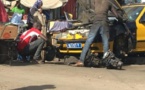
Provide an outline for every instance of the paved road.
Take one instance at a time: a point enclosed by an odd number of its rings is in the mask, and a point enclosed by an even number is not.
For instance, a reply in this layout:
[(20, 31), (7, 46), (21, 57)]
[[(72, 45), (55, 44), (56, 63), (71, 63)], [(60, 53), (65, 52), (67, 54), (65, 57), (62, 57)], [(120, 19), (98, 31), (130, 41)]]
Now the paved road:
[(123, 67), (124, 70), (109, 70), (105, 68), (91, 68), (79, 67), (75, 67), (59, 64), (29, 64), (17, 63), (13, 63), (13, 66), (5, 65), (0, 65), (0, 90), (145, 90), (144, 88), (145, 82), (145, 65), (128, 65)]

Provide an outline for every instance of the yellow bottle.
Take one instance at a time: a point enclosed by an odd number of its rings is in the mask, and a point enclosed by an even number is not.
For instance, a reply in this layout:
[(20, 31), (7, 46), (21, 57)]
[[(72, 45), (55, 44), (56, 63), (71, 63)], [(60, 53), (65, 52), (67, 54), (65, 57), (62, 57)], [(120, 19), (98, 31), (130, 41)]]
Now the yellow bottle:
[(76, 33), (75, 35), (75, 39), (81, 39), (82, 37), (83, 36), (79, 33)]
[(73, 35), (69, 33), (68, 35), (67, 33), (67, 39), (73, 39), (75, 37)]

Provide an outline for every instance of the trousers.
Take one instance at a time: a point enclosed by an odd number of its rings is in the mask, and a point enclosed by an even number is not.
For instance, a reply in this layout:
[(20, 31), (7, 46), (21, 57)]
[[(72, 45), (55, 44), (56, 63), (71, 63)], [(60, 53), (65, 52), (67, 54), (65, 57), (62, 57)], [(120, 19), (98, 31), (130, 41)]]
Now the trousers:
[(45, 43), (45, 40), (41, 38), (38, 39), (30, 43), (22, 50), (21, 55), (25, 56), (29, 55), (33, 55), (33, 59), (37, 60), (38, 59), (39, 59), (41, 55), (41, 51)]
[(105, 21), (98, 21), (94, 22), (92, 26), (88, 35), (88, 37), (85, 43), (85, 47), (84, 45), (82, 52), (80, 56), (80, 61), (84, 62), (84, 61), (86, 57), (86, 55), (90, 47), (96, 36), (98, 32), (101, 34), (103, 45), (103, 49), (104, 53), (108, 51), (109, 47), (109, 40), (108, 42), (109, 38), (109, 30), (108, 23)]

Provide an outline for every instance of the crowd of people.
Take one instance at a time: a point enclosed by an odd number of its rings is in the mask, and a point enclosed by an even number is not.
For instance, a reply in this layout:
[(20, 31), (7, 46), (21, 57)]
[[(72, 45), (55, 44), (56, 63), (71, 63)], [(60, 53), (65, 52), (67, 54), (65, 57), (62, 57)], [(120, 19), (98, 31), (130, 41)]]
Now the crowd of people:
[[(38, 61), (43, 62), (45, 61), (41, 59), (41, 53), (43, 46), (44, 48), (45, 43), (47, 40), (47, 39), (43, 32), (42, 34), (42, 29), (45, 25), (46, 22), (44, 18), (43, 17), (43, 13), (44, 15), (42, 8), (43, 4), (42, 0), (36, 0), (36, 1), (32, 7), (30, 9), (28, 14), (28, 18), (27, 22), (28, 26), (27, 30), (21, 34), (20, 39), (19, 43), (18, 41), (18, 46), (17, 48), (20, 55), (22, 56), (23, 60), (23, 61), (27, 61), (26, 58), (26, 56), (32, 55), (33, 56), (32, 60), (38, 63), (40, 62)], [(108, 51), (109, 49), (109, 31), (107, 15), (109, 10), (110, 11), (113, 12), (113, 13), (116, 17), (120, 19), (121, 18), (119, 14), (116, 11), (116, 10), (112, 4), (112, 3), (109, 2), (112, 0), (94, 0), (95, 4), (95, 18), (93, 22), (93, 24), (91, 28), (87, 39), (84, 47), (80, 56), (80, 57), (79, 61), (74, 65), (77, 66), (84, 66), (85, 57), (87, 52), (89, 49), (89, 48), (97, 34), (98, 33), (100, 33), (102, 38), (103, 43), (103, 47), (104, 53)], [(25, 12), (23, 8), (21, 6), (19, 1), (18, 1), (15, 7), (11, 10), (14, 14), (11, 20), (12, 23), (20, 23), (22, 22), (18, 22)], [(49, 16), (48, 14), (47, 16)], [(17, 20), (16, 18), (17, 16)]]
[[(46, 36), (43, 33), (42, 28), (44, 27), (45, 23), (44, 19), (42, 12), (42, 7), (43, 3), (42, 0), (36, 0), (36, 1), (32, 7), (30, 9), (28, 13), (28, 15), (24, 20), (25, 11), (24, 6), (20, 4), (20, 0), (17, 0), (15, 6), (9, 10), (11, 11), (9, 12), (13, 13), (12, 17), (9, 19), (8, 20), (8, 15), (5, 9), (5, 7), (1, 1), (2, 0), (0, 0), (0, 4), (2, 8), (0, 8), (2, 12), (0, 13), (2, 17), (0, 17), (0, 21), (4, 23), (8, 23), (12, 25), (17, 25), (18, 27), (23, 25), (26, 24), (27, 29), (24, 31), (18, 32), (20, 36), (19, 37), (19, 41), (17, 45), (17, 49), (19, 54), (18, 54), (24, 62), (27, 62), (27, 56), (33, 56), (32, 61), (38, 62), (44, 62), (41, 59), (41, 51), (44, 45), (47, 40)], [(46, 14), (45, 12), (44, 14)], [(25, 20), (27, 21), (24, 21)]]

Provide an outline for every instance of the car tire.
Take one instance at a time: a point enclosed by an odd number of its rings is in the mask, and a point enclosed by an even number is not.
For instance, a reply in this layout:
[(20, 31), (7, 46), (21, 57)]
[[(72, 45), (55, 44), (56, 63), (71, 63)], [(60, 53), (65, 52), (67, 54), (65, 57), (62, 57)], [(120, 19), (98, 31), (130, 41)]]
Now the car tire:
[(56, 49), (54, 46), (48, 46), (46, 49), (44, 54), (45, 60), (50, 61), (52, 61), (56, 56), (56, 52), (57, 54)]

